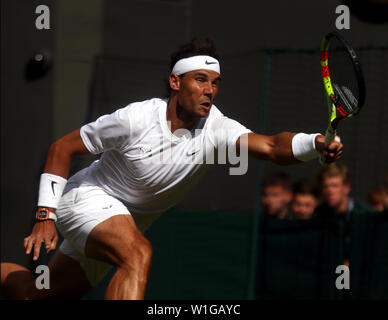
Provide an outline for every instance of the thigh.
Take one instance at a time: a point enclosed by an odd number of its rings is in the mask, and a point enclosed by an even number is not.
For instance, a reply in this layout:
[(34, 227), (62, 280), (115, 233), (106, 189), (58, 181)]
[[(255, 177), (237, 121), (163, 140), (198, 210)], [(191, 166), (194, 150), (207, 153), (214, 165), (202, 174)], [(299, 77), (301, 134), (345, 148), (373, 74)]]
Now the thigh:
[(58, 218), (56, 225), (63, 237), (69, 241), (74, 249), (81, 253), (85, 252), (86, 242), (90, 232), (97, 226), (106, 220), (118, 214), (130, 214), (127, 208), (122, 202), (108, 194), (98, 186), (81, 186), (69, 190), (62, 198), (57, 209), (57, 214)]
[(132, 216), (127, 214), (120, 215), (116, 215), (98, 224), (90, 233), (86, 242), (85, 251), (86, 256), (103, 261), (112, 265), (117, 266), (126, 261), (131, 252), (142, 250), (147, 247), (151, 247), (148, 241), (137, 227), (135, 222)]

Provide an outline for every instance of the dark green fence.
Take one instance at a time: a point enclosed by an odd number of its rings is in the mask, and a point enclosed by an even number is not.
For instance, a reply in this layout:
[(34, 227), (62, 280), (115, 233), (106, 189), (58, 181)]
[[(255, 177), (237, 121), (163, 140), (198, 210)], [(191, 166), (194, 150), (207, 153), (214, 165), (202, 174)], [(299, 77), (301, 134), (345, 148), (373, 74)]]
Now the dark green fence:
[[(344, 264), (346, 248), (344, 238), (347, 228), (345, 219), (340, 218), (317, 219), (305, 221), (297, 220), (293, 221), (261, 219), (257, 250), (255, 298), (268, 300), (279, 299), (309, 300), (388, 299), (388, 212), (379, 213), (369, 212), (353, 216), (349, 227), (351, 240), (349, 249), (350, 290), (338, 290), (335, 285), (336, 278), (342, 274), (335, 274), (337, 266)], [(174, 209), (166, 213), (145, 234), (152, 242), (154, 249), (153, 263), (146, 295), (146, 299), (249, 299), (250, 280), (252, 216), (232, 213), (209, 212), (205, 213), (181, 211)], [(111, 274), (97, 288), (87, 295), (87, 299), (101, 299), (106, 285)]]
[[(388, 299), (388, 277), (386, 273), (388, 269), (388, 239), (385, 235), (388, 231), (388, 212), (381, 213), (369, 212), (352, 216), (349, 227), (344, 218), (334, 218), (318, 219), (307, 221), (282, 221), (266, 219), (262, 221), (258, 261), (258, 267), (260, 271), (256, 288), (257, 297), (265, 299), (384, 299)], [(349, 263), (350, 285), (350, 290), (337, 290), (335, 283), (337, 278), (340, 274), (335, 273), (337, 266)], [(346, 248), (345, 236), (348, 232), (350, 239), (349, 248)]]

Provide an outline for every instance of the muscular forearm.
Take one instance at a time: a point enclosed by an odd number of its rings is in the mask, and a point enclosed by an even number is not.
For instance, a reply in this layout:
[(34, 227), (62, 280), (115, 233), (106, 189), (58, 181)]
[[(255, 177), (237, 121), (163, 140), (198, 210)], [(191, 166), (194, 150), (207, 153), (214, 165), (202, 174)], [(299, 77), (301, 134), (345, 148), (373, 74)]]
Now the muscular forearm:
[(64, 178), (67, 178), (69, 172), (71, 161), (74, 155), (78, 155), (89, 154), (89, 152), (84, 145), (81, 139), (79, 134), (80, 130), (79, 129), (72, 132), (53, 143), (50, 148), (48, 153), (44, 170), (44, 173), (49, 173), (60, 176)]
[[(314, 150), (311, 140), (309, 145), (307, 145), (307, 150), (305, 143), (296, 143), (295, 146), (300, 147), (293, 151), (293, 139), (297, 133), (289, 132), (284, 132), (271, 136), (267, 136), (254, 133), (250, 133), (242, 136), (237, 140), (237, 145), (242, 147), (248, 145), (248, 155), (258, 159), (270, 161), (280, 165), (285, 165), (296, 164), (311, 158), (305, 159), (302, 155), (309, 149)], [(323, 135), (317, 135), (315, 139), (316, 142), (324, 139)], [(308, 144), (308, 139), (313, 139), (314, 135), (304, 135), (307, 139)], [(296, 156), (294, 151), (298, 151)], [(300, 138), (296, 140), (300, 141)]]
[(72, 155), (70, 151), (59, 142), (55, 142), (50, 148), (48, 153), (44, 170), (44, 173), (49, 173), (60, 176), (64, 178), (67, 178), (69, 171)]
[(298, 163), (301, 162), (294, 158), (292, 153), (291, 144), (292, 139), (295, 133), (289, 132), (283, 132), (272, 136), (267, 136), (254, 133), (249, 133), (248, 135), (244, 135), (239, 138), (237, 142), (237, 147), (248, 147), (248, 153), (250, 157), (252, 157), (263, 160), (267, 160), (278, 164), (283, 165)]
[[(66, 143), (61, 142), (61, 140), (59, 140), (52, 144), (50, 148), (48, 153), (44, 170), (44, 173), (46, 173), (58, 176), (67, 179), (72, 158), (72, 154), (70, 150), (66, 147)], [(55, 207), (45, 205), (43, 206), (49, 208), (51, 212), (56, 212)], [(42, 179), (41, 182), (42, 184)]]
[(272, 152), (270, 153), (269, 160), (277, 164), (282, 165), (296, 164), (302, 162), (296, 159), (293, 154), (291, 145), (292, 139), (296, 134), (292, 132), (283, 132), (276, 135), (272, 136), (272, 143), (271, 141)]
[(39, 192), (38, 206), (48, 207), (54, 211), (59, 201), (67, 181), (67, 179), (69, 172), (71, 161), (74, 155), (89, 154), (88, 150), (86, 149), (80, 136), (80, 131), (79, 129), (72, 132), (53, 143), (49, 150), (46, 161), (44, 172), (41, 176)]

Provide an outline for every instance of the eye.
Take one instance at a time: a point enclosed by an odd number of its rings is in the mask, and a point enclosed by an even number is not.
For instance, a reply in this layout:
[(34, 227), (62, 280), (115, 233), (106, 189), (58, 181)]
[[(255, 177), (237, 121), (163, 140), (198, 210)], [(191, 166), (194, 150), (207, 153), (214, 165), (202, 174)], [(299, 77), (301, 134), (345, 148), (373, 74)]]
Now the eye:
[(197, 77), (196, 80), (196, 81), (201, 82), (205, 82), (206, 81), (205, 78), (201, 77)]
[(220, 82), (221, 81), (217, 80), (213, 82), (212, 81), (212, 86), (217, 87), (219, 87), (220, 83)]

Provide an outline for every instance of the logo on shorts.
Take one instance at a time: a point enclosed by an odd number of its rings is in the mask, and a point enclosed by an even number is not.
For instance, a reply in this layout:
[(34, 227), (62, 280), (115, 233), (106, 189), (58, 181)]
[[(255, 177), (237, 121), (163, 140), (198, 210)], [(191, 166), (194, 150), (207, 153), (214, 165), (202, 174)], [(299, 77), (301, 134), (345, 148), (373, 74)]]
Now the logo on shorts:
[(111, 203), (111, 205), (104, 207), (101, 208), (104, 210), (110, 209), (113, 205)]

